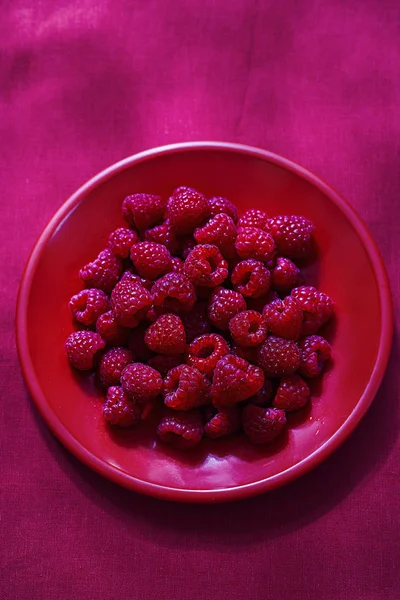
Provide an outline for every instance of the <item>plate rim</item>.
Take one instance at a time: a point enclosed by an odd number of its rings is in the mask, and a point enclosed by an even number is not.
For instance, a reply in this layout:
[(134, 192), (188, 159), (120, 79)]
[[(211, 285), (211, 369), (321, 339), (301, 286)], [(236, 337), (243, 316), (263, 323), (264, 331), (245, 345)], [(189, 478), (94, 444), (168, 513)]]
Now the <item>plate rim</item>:
[[(30, 253), (22, 274), (18, 291), (16, 311), (16, 340), (18, 356), (26, 386), (38, 411), (56, 438), (82, 463), (113, 482), (131, 490), (159, 498), (183, 502), (213, 503), (240, 499), (272, 490), (298, 478), (321, 463), (341, 445), (358, 425), (370, 406), (378, 390), (387, 367), (391, 351), (393, 331), (393, 305), (387, 271), (377, 245), (364, 221), (346, 199), (320, 177), (297, 163), (272, 152), (257, 147), (236, 143), (212, 141), (198, 141), (172, 144), (151, 148), (120, 160), (98, 173), (81, 186), (64, 202), (45, 226)], [(197, 150), (221, 150), (250, 155), (287, 169), (311, 183), (327, 196), (344, 214), (358, 234), (369, 257), (378, 283), (382, 318), (378, 354), (369, 380), (354, 409), (341, 426), (325, 443), (300, 462), (273, 476), (246, 484), (215, 489), (185, 489), (166, 486), (139, 479), (116, 467), (101, 460), (84, 447), (64, 426), (48, 403), (45, 395), (42, 391), (30, 357), (27, 334), (27, 308), (29, 295), (37, 264), (51, 236), (85, 194), (117, 173), (157, 155), (165, 155), (177, 152)]]

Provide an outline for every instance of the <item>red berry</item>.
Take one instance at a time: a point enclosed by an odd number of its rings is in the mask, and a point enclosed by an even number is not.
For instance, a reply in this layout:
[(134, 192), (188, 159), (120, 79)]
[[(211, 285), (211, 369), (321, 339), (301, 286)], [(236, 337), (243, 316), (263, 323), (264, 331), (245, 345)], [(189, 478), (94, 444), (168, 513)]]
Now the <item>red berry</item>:
[(111, 301), (112, 309), (119, 324), (126, 327), (136, 327), (150, 309), (152, 304), (152, 300), (150, 292), (141, 285), (130, 280), (126, 280), (118, 282), (111, 294)]
[(242, 418), (242, 422), (245, 433), (252, 443), (257, 444), (264, 444), (272, 442), (284, 430), (286, 423), (286, 418), (285, 411), (274, 408), (265, 408), (253, 404), (249, 404), (243, 408)]
[(179, 236), (190, 234), (198, 227), (202, 225), (209, 215), (209, 207), (206, 198), (200, 193), (192, 188), (184, 187), (180, 187), (174, 191), (168, 202), (167, 214), (172, 228)]
[(177, 355), (181, 354), (185, 351), (186, 343), (186, 336), (183, 324), (180, 318), (176, 315), (168, 313), (160, 316), (148, 329), (145, 335), (145, 342), (152, 351), (160, 354), (171, 355)]
[(289, 258), (279, 257), (277, 259), (276, 265), (271, 272), (271, 284), (274, 289), (282, 294), (289, 293), (298, 283), (300, 274), (300, 270), (298, 268)]
[(122, 208), (122, 215), (130, 227), (135, 227), (139, 230), (142, 230), (150, 228), (158, 224), (164, 217), (166, 210), (166, 201), (159, 196), (150, 194), (139, 193), (129, 196), (123, 201)]
[(157, 430), (157, 434), (162, 441), (168, 444), (172, 445), (181, 449), (185, 449), (193, 447), (199, 443), (203, 436), (203, 423), (201, 414), (197, 409), (189, 412), (171, 411), (160, 421)]
[(117, 256), (121, 258), (125, 258), (129, 257), (131, 247), (139, 241), (139, 238), (136, 232), (130, 229), (126, 228), (119, 228), (114, 231), (110, 234), (108, 243), (109, 247), (113, 253)]
[(154, 399), (161, 393), (163, 383), (159, 372), (147, 365), (140, 363), (134, 363), (129, 365), (123, 370), (120, 378), (122, 387), (129, 397), (139, 403), (143, 403)]
[(184, 313), (181, 314), (181, 319), (185, 328), (187, 343), (191, 343), (196, 338), (207, 333), (211, 333), (211, 324), (208, 319), (208, 313), (207, 315), (208, 306), (208, 302), (197, 302), (190, 312)]
[(206, 407), (206, 423), (204, 427), (204, 432), (205, 436), (212, 439), (216, 439), (227, 436), (240, 430), (241, 426), (241, 409), (237, 405), (227, 408), (218, 410), (212, 406)]
[(105, 419), (110, 425), (122, 427), (130, 427), (136, 425), (140, 421), (142, 408), (129, 398), (121, 387), (118, 386), (108, 387), (105, 403), (103, 409), (103, 415)]
[(129, 330), (121, 326), (117, 321), (113, 312), (109, 311), (99, 316), (97, 320), (96, 325), (96, 330), (107, 343), (111, 345), (123, 345), (127, 343), (129, 335)]
[(302, 286), (292, 289), (291, 296), (297, 299), (303, 311), (303, 321), (301, 331), (301, 335), (311, 335), (317, 332), (320, 327), (330, 320), (333, 315), (334, 310), (334, 306), (333, 302), (328, 295), (310, 286)]
[(163, 221), (163, 223), (145, 231), (143, 237), (144, 241), (153, 242), (164, 245), (171, 254), (175, 254), (178, 253), (180, 246), (179, 241), (170, 226), (169, 220)]
[(204, 245), (197, 245), (190, 253), (186, 259), (183, 268), (183, 272), (194, 285), (209, 287), (214, 287), (221, 284), (228, 276), (228, 266), (226, 261), (216, 246), (208, 244)]
[(107, 388), (111, 386), (115, 386), (119, 385), (122, 372), (127, 365), (133, 362), (133, 355), (127, 348), (117, 347), (109, 350), (101, 358), (98, 369), (99, 378), (102, 385)]
[(130, 257), (135, 268), (140, 276), (150, 280), (154, 280), (160, 276), (165, 274), (171, 268), (171, 257), (169, 252), (166, 247), (160, 244), (152, 242), (140, 242), (131, 247)]
[(262, 262), (253, 259), (250, 259), (240, 262), (234, 267), (231, 278), (234, 289), (242, 294), (243, 296), (256, 299), (264, 296), (268, 293), (270, 286), (270, 282), (271, 276), (269, 270), (264, 266)]
[(169, 371), (164, 381), (163, 390), (164, 402), (166, 406), (175, 410), (189, 410), (209, 402), (209, 389), (210, 383), (199, 370), (188, 365), (181, 364)]
[(150, 291), (152, 287), (154, 282), (152, 280), (140, 277), (140, 276), (134, 273), (129, 269), (128, 269), (123, 272), (123, 273), (120, 279), (120, 282), (128, 280), (137, 283), (141, 285), (145, 288)]
[(269, 232), (253, 227), (248, 227), (244, 228), (239, 228), (238, 231), (235, 245), (237, 252), (242, 259), (255, 259), (263, 262), (267, 262), (273, 258), (275, 251), (275, 243)]
[(213, 217), (220, 213), (224, 213), (230, 217), (236, 225), (238, 218), (238, 212), (235, 205), (224, 197), (213, 197), (208, 200), (209, 209), (210, 213), (210, 217)]
[(275, 336), (290, 340), (296, 340), (299, 338), (303, 317), (303, 312), (299, 303), (295, 298), (288, 296), (282, 300), (278, 299), (266, 305), (263, 311), (263, 318), (269, 332)]
[(65, 347), (68, 359), (71, 365), (77, 369), (83, 371), (92, 370), (96, 365), (101, 350), (103, 350), (106, 344), (99, 334), (91, 331), (86, 331), (82, 330), (70, 334), (65, 343)]
[(312, 378), (318, 377), (322, 372), (325, 366), (325, 363), (330, 359), (331, 353), (331, 346), (323, 337), (316, 335), (312, 335), (304, 338), (299, 345), (301, 352), (301, 361), (299, 369), (300, 374), (305, 377)]
[(278, 337), (269, 336), (260, 349), (258, 357), (258, 364), (263, 370), (266, 376), (271, 377), (281, 377), (293, 374), (299, 368), (301, 357), (300, 351), (294, 342), (290, 340), (286, 340)]
[(264, 211), (256, 209), (248, 209), (239, 219), (238, 224), (238, 228), (240, 227), (242, 228), (247, 227), (263, 229), (266, 227), (268, 220), (268, 215)]
[(194, 235), (195, 240), (200, 244), (213, 244), (219, 249), (224, 258), (228, 260), (234, 258), (236, 255), (235, 243), (236, 235), (236, 227), (234, 222), (228, 215), (221, 213), (210, 219), (202, 228), (196, 229)]
[(201, 372), (208, 376), (212, 376), (217, 362), (224, 356), (229, 353), (229, 346), (222, 336), (212, 333), (199, 336), (188, 345), (186, 361), (188, 365), (195, 367)]
[(184, 359), (182, 355), (170, 356), (158, 354), (149, 359), (147, 362), (148, 366), (149, 366), (157, 370), (164, 379), (169, 371), (174, 368), (182, 364)]
[(107, 296), (102, 290), (94, 288), (85, 289), (72, 297), (69, 304), (72, 314), (77, 321), (87, 326), (93, 325), (96, 321), (98, 317), (109, 310), (109, 301)]
[(162, 277), (155, 282), (151, 291), (153, 298), (154, 307), (157, 314), (169, 312), (177, 313), (186, 312), (191, 310), (196, 300), (196, 294), (194, 286), (183, 273), (177, 273), (171, 272)]
[(266, 378), (263, 386), (259, 392), (249, 399), (249, 402), (256, 405), (266, 407), (271, 406), (272, 401), (275, 395), (274, 386), (271, 380)]
[(98, 288), (106, 292), (111, 292), (113, 288), (117, 283), (122, 272), (122, 263), (121, 259), (115, 256), (111, 250), (107, 248), (99, 253), (98, 257), (94, 261), (87, 264), (80, 270), (79, 275), (87, 287)]
[(208, 312), (209, 318), (212, 324), (219, 329), (224, 330), (228, 330), (230, 320), (239, 312), (246, 310), (246, 303), (242, 295), (236, 291), (223, 288), (217, 288), (211, 297)]
[(240, 346), (249, 347), (259, 346), (266, 338), (267, 332), (262, 316), (259, 312), (251, 310), (246, 310), (235, 315), (231, 320), (229, 324), (230, 333), (234, 342)]
[(215, 368), (212, 385), (212, 401), (215, 406), (231, 406), (256, 394), (262, 387), (264, 383), (264, 375), (261, 369), (254, 365), (250, 364), (245, 360), (233, 355), (227, 355), (220, 359)]
[(309, 220), (301, 216), (295, 216), (281, 215), (268, 219), (268, 226), (274, 239), (278, 253), (288, 258), (297, 259), (303, 258), (309, 254), (311, 250), (311, 240), (313, 231), (315, 227)]
[(273, 401), (273, 407), (287, 411), (292, 411), (297, 410), (305, 406), (308, 402), (310, 398), (310, 391), (308, 386), (304, 380), (299, 375), (295, 374), (281, 379), (279, 385), (276, 395)]
[(130, 330), (129, 341), (129, 348), (133, 355), (135, 362), (147, 362), (153, 356), (153, 352), (150, 350), (145, 342), (145, 335), (149, 325), (145, 322), (141, 322), (136, 328)]

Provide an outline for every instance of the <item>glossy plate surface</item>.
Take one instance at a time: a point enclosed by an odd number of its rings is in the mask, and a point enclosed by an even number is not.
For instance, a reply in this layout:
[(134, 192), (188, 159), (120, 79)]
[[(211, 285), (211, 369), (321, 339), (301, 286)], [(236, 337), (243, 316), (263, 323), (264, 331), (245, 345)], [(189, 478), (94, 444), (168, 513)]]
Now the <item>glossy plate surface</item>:
[[(143, 493), (172, 500), (210, 502), (246, 497), (277, 487), (299, 476), (324, 460), (353, 430), (371, 403), (383, 376), (390, 352), (392, 332), (392, 305), (386, 273), (378, 251), (367, 229), (355, 212), (338, 194), (314, 175), (291, 162), (263, 150), (232, 144), (198, 142), (154, 149), (123, 160), (95, 177), (81, 188), (62, 206), (41, 235), (28, 262), (21, 284), (17, 310), (17, 343), (24, 376), (36, 406), (53, 432), (64, 445), (83, 462), (114, 482)], [(179, 185), (194, 186), (208, 196), (226, 196), (234, 202), (241, 212), (250, 207), (265, 209), (269, 214), (287, 213), (302, 214), (315, 222), (319, 257), (317, 265), (306, 270), (307, 283), (316, 284), (336, 302), (336, 322), (329, 327), (328, 336), (333, 345), (333, 366), (313, 389), (314, 398), (311, 409), (301, 411), (291, 418), (288, 434), (272, 446), (265, 448), (252, 447), (241, 435), (222, 441), (204, 441), (199, 449), (184, 453), (172, 450), (157, 441), (152, 427), (110, 435), (101, 416), (102, 397), (89, 377), (72, 374), (65, 357), (64, 340), (73, 329), (67, 301), (82, 287), (77, 271), (103, 248), (112, 229), (123, 225), (120, 208), (125, 195), (141, 191), (168, 195)]]

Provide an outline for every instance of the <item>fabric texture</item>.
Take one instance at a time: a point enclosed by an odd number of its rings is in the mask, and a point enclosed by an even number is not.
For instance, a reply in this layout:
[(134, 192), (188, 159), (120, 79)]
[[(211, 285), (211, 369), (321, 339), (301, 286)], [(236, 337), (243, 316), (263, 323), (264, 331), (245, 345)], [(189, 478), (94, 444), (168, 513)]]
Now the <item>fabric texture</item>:
[(286, 156), (311, 169), (339, 190), (364, 218), (379, 245), (389, 273), (396, 311), (400, 303), (398, 236), (400, 175), (400, 6), (398, 0), (263, 1), (259, 0), (147, 0), (143, 2), (95, 0), (7, 0), (1, 4), (0, 34), (1, 262), (0, 299), (1, 369), (0, 438), (1, 458), (0, 597), (4, 600), (119, 600), (123, 598), (138, 600), (247, 600), (397, 600), (400, 596), (398, 572), (399, 514), (399, 340), (396, 332), (388, 371), (373, 406), (349, 440), (321, 466), (295, 483), (263, 496), (227, 505), (197, 506), (160, 502), (120, 489), (83, 466), (56, 441), (34, 409), (23, 382), (15, 351), (14, 318), (17, 288), (28, 254), (43, 227), (66, 198), (92, 175), (125, 156), (157, 145), (188, 140), (222, 140), (253, 144)]

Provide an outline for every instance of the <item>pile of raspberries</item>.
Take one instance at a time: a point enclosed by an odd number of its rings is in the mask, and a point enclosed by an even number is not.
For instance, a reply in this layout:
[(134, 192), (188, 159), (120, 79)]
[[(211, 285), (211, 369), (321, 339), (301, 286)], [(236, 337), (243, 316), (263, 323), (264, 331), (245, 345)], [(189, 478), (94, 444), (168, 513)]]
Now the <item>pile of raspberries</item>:
[(157, 429), (158, 436), (164, 442), (183, 448), (195, 446), (204, 437), (221, 438), (241, 430), (255, 444), (271, 443), (285, 428), (288, 412), (300, 409), (310, 401), (310, 390), (306, 379), (319, 377), (331, 355), (331, 346), (318, 332), (334, 314), (333, 302), (326, 294), (302, 283), (298, 262), (308, 258), (312, 251), (314, 225), (302, 216), (268, 216), (263, 210), (249, 209), (239, 218), (235, 205), (224, 197), (207, 198), (195, 189), (179, 186), (168, 200), (157, 195), (140, 193), (128, 196), (122, 203), (122, 214), (127, 226), (111, 232), (107, 247), (91, 262), (82, 268), (79, 274), (86, 287), (70, 299), (71, 312), (80, 329), (69, 336), (65, 345), (68, 360), (73, 367), (82, 371), (94, 371), (105, 392), (104, 417), (111, 426), (130, 427), (139, 424), (158, 403), (164, 411)]

